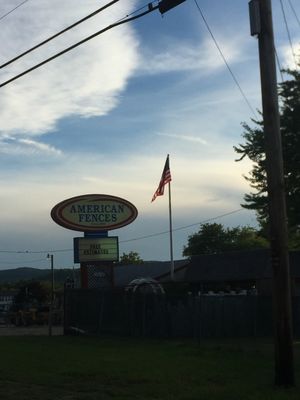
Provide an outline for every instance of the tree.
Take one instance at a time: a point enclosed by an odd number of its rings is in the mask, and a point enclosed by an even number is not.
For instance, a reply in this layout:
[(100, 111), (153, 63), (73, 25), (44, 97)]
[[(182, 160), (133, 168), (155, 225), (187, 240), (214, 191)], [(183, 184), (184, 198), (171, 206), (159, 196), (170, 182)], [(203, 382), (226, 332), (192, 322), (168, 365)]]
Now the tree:
[[(297, 247), (300, 242), (299, 236), (300, 218), (300, 71), (288, 70), (283, 72), (288, 73), (291, 79), (285, 81), (279, 85), (280, 117), (284, 165), (284, 173), (289, 230), (292, 237), (293, 247)], [(266, 230), (268, 222), (268, 203), (264, 138), (262, 121), (253, 121), (256, 126), (252, 127), (245, 123), (243, 125), (244, 130), (243, 137), (245, 142), (233, 148), (241, 157), (236, 161), (239, 161), (247, 157), (253, 162), (253, 167), (246, 179), (250, 182), (250, 186), (256, 191), (245, 194), (243, 207), (255, 210), (262, 229)]]
[(131, 251), (127, 254), (125, 253), (124, 252), (120, 258), (120, 262), (119, 263), (124, 265), (135, 264), (142, 264), (143, 262), (138, 253), (138, 252)]
[(212, 223), (201, 224), (198, 232), (189, 236), (187, 246), (184, 247), (183, 256), (187, 256), (203, 254), (214, 254), (228, 251), (265, 248), (269, 246), (267, 240), (260, 236), (254, 228), (250, 227), (246, 227), (224, 228), (222, 224)]
[(48, 302), (50, 298), (50, 289), (47, 284), (36, 281), (28, 281), (30, 282), (25, 282), (20, 286), (19, 291), (15, 299), (14, 303), (14, 308), (20, 309), (32, 306), (36, 306), (44, 304)]

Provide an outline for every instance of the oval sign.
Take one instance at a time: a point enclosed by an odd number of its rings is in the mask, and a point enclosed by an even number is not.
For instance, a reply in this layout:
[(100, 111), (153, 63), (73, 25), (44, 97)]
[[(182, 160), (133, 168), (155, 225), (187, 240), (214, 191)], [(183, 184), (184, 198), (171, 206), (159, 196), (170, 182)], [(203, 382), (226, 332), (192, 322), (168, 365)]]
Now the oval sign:
[(102, 194), (88, 194), (67, 199), (59, 203), (52, 209), (51, 214), (52, 219), (58, 224), (68, 229), (85, 232), (91, 232), (104, 231), (116, 229), (127, 225), (134, 221), (138, 213), (136, 207), (128, 201), (118, 197)]

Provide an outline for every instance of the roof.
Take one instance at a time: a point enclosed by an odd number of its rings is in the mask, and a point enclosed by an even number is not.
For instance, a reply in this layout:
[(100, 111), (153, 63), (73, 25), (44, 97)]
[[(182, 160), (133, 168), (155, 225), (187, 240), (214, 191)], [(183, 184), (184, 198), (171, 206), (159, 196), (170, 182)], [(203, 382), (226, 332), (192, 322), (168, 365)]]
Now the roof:
[[(246, 280), (269, 279), (272, 277), (271, 256), (270, 250), (264, 249), (256, 250), (229, 252), (217, 254), (193, 256), (189, 259), (174, 261), (174, 282), (205, 282), (228, 281), (241, 281)], [(120, 265), (114, 267), (114, 276), (115, 286), (120, 287), (128, 285), (132, 280), (140, 278), (152, 278), (162, 282), (166, 282), (170, 281), (170, 262), (151, 261), (140, 264)], [(300, 278), (300, 251), (292, 251), (290, 254), (290, 264), (291, 276), (295, 278)]]
[[(123, 265), (115, 266), (114, 271), (114, 280), (115, 286), (125, 286), (135, 279), (140, 278), (152, 278), (161, 281), (170, 281), (170, 261), (158, 262), (160, 261), (151, 261), (149, 262), (145, 262), (141, 264), (137, 264)], [(189, 260), (179, 260), (174, 262), (174, 275), (175, 281), (183, 279), (185, 274), (184, 270), (187, 266), (189, 264)]]
[[(262, 249), (260, 250), (228, 252), (219, 254), (192, 256), (189, 264), (186, 270), (185, 281), (190, 282), (235, 280), (238, 281), (245, 280), (268, 279), (272, 278), (271, 255), (270, 250), (266, 249)], [(300, 277), (300, 251), (290, 252), (290, 268), (292, 277)]]

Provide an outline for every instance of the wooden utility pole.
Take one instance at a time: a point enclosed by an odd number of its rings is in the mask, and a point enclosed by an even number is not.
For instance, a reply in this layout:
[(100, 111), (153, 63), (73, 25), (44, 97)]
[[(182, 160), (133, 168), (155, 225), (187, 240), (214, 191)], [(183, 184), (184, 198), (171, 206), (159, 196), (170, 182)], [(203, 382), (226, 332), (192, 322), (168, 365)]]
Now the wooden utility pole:
[(250, 7), (251, 34), (258, 34), (263, 114), (267, 178), (269, 205), (269, 215), (273, 278), (273, 298), (275, 353), (275, 384), (279, 386), (294, 386), (294, 376), (293, 343), (291, 301), (291, 292), (289, 264), (287, 218), (285, 198), (283, 164), (277, 85), (274, 38), (272, 18), (271, 0), (253, 0), (249, 3)]

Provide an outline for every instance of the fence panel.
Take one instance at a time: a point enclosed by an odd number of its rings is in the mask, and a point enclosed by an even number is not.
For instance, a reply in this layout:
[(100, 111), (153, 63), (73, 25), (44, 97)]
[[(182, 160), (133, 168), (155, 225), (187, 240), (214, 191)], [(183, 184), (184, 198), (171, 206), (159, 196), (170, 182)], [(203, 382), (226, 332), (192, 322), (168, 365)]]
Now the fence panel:
[[(116, 292), (108, 290), (84, 289), (68, 289), (65, 293), (65, 332), (69, 333), (82, 331), (92, 334), (111, 334), (142, 337), (192, 337), (201, 338), (224, 337), (244, 337), (269, 336), (273, 335), (272, 310), (272, 301), (270, 297), (252, 296), (214, 296), (170, 295), (143, 293), (128, 293), (121, 291)], [(296, 337), (300, 337), (300, 296), (293, 298), (294, 333)]]

